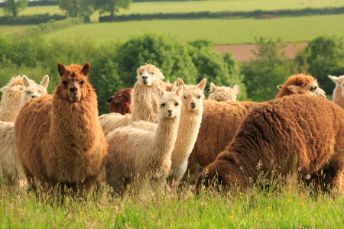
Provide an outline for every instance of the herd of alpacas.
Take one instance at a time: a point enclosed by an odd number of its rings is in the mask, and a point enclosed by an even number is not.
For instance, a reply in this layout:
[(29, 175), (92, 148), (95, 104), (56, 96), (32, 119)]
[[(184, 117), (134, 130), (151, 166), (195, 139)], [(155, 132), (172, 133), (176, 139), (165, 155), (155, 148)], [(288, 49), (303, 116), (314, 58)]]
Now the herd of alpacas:
[(164, 81), (164, 76), (161, 70), (152, 64), (146, 64), (138, 68), (136, 74), (136, 82), (133, 87), (120, 90), (108, 98), (110, 113), (99, 116), (96, 93), (89, 81), (90, 64), (69, 66), (58, 64), (59, 82), (51, 95), (47, 93), (49, 78), (46, 74), (39, 85), (25, 75), (13, 77), (7, 85), (0, 89), (2, 94), (0, 109), (0, 173), (2, 184), (12, 187), (28, 187), (34, 190), (48, 192), (58, 188), (66, 188), (76, 191), (82, 190), (87, 192), (106, 183), (116, 195), (121, 195), (133, 187), (140, 187), (143, 180), (147, 180), (153, 188), (162, 185), (175, 187), (183, 180), (196, 185), (197, 190), (216, 184), (227, 190), (232, 187), (246, 188), (258, 182), (262, 173), (269, 179), (275, 174), (284, 177), (295, 174), (299, 180), (307, 184), (313, 184), (322, 190), (334, 190), (340, 193), (344, 191), (343, 183), (344, 167), (344, 77), (328, 76), (336, 84), (332, 101), (327, 100), (324, 92), (319, 86), (316, 79), (310, 75), (298, 74), (290, 76), (284, 84), (277, 86), (279, 90), (274, 100), (263, 102), (246, 102), (236, 101), (239, 91), (239, 86), (228, 87), (220, 86), (210, 83), (210, 95), (205, 99), (206, 78), (194, 85), (188, 85), (179, 77), (173, 84)]

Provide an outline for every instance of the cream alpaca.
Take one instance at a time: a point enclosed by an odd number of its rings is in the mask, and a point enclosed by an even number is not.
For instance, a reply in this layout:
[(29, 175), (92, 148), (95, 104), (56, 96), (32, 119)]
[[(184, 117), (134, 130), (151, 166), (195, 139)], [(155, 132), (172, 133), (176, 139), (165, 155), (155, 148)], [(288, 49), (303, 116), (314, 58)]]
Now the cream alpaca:
[(239, 92), (239, 88), (238, 85), (234, 85), (233, 87), (217, 86), (213, 83), (210, 83), (210, 93), (208, 97), (209, 100), (224, 101), (235, 101), (237, 100), (237, 96)]
[(7, 85), (0, 89), (2, 93), (2, 97), (0, 105), (0, 121), (13, 122), (15, 121), (19, 111), (23, 104), (25, 102), (32, 98), (34, 98), (47, 93), (47, 88), (49, 81), (49, 76), (47, 75), (44, 76), (40, 84), (38, 85), (32, 80), (27, 77), (28, 76), (22, 75), (24, 76), (19, 76), (13, 77)]
[(132, 107), (131, 114), (125, 115), (118, 115), (108, 114), (100, 116), (100, 122), (106, 136), (111, 131), (117, 128), (122, 127), (127, 125), (133, 121), (145, 120), (151, 122), (157, 122), (158, 102), (158, 87), (160, 86), (164, 87), (165, 83), (161, 80), (165, 78), (164, 77), (160, 69), (151, 64), (147, 64), (142, 66), (137, 69), (137, 80), (134, 86), (132, 93)]
[(338, 77), (329, 75), (328, 77), (334, 82), (336, 86), (333, 92), (333, 102), (340, 106), (340, 107), (344, 108), (344, 75)]
[(167, 176), (171, 166), (171, 155), (176, 141), (179, 122), (180, 110), (182, 87), (180, 87), (174, 92), (161, 92), (161, 98), (159, 101), (159, 116), (158, 125), (155, 131), (148, 131), (128, 126), (116, 129), (107, 136), (107, 140), (109, 144), (109, 159), (106, 167), (108, 184), (112, 187), (117, 194), (121, 194), (125, 190), (127, 185), (137, 181), (138, 178), (149, 178), (151, 181), (156, 179), (162, 183)]

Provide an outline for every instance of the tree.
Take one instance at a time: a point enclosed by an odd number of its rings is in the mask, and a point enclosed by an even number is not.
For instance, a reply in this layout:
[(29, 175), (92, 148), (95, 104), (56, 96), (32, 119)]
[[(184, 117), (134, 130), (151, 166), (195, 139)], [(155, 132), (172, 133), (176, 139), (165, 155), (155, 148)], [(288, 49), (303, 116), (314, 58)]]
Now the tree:
[(76, 17), (80, 16), (85, 17), (88, 21), (91, 14), (92, 14), (94, 10), (93, 7), (95, 0), (58, 0), (57, 2), (61, 10), (65, 11), (68, 16), (72, 17)]
[(4, 10), (10, 14), (11, 14), (12, 17), (17, 17), (20, 11), (24, 10), (27, 6), (28, 4), (28, 0), (5, 0), (4, 3)]
[(318, 37), (310, 42), (305, 50), (300, 52), (295, 59), (295, 62), (299, 71), (307, 72), (314, 76), (319, 81), (320, 87), (324, 89), (326, 93), (331, 94), (334, 86), (333, 82), (328, 79), (328, 75), (342, 75), (344, 71), (344, 41), (342, 38), (332, 37)]
[(291, 63), (286, 57), (282, 50), (283, 46), (280, 42), (262, 38), (257, 40), (258, 50), (259, 51), (255, 52), (256, 59), (250, 61), (242, 65), (242, 72), (245, 76), (244, 82), (246, 86), (248, 97), (253, 100), (258, 101), (262, 101), (269, 100), (275, 97), (277, 90), (277, 85), (281, 84), (292, 74), (291, 67)]
[(96, 8), (100, 10), (100, 13), (108, 12), (110, 13), (110, 17), (114, 17), (116, 12), (118, 12), (120, 8), (128, 8), (131, 2), (131, 0), (97, 0), (99, 1), (95, 1), (95, 4)]

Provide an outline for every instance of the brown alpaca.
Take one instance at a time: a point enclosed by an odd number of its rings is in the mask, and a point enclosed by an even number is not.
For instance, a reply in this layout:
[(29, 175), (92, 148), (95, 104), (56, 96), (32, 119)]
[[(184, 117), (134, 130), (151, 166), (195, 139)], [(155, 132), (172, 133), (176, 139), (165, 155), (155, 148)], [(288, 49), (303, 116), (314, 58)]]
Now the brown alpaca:
[(65, 66), (59, 63), (58, 68), (61, 79), (52, 96), (48, 95), (35, 99), (27, 103), (21, 110), (15, 125), (16, 142), (20, 159), (29, 182), (34, 188), (38, 185), (41, 185), (43, 189), (49, 189), (54, 187), (59, 184), (63, 186), (72, 187), (75, 191), (76, 187), (88, 189), (95, 184), (98, 184), (104, 180), (105, 170), (104, 166), (107, 153), (107, 144), (98, 119), (97, 98), (94, 90), (90, 84), (87, 76), (90, 68), (89, 63), (83, 66), (77, 65)]
[(115, 93), (110, 97), (109, 97), (107, 101), (109, 105), (109, 111), (115, 113), (119, 113), (125, 115), (123, 114), (131, 113), (131, 95), (132, 89), (130, 88), (124, 88)]
[(227, 188), (236, 185), (244, 189), (249, 185), (251, 181), (256, 182), (258, 177), (261, 173), (271, 175), (272, 170), (283, 177), (296, 172), (301, 179), (318, 182), (326, 187), (336, 187), (338, 191), (342, 190), (342, 175), (344, 168), (344, 112), (340, 107), (325, 99), (313, 96), (292, 95), (264, 103), (256, 108), (250, 113), (242, 124), (235, 137), (225, 150), (209, 165), (203, 171), (198, 178), (198, 187), (205, 178), (205, 185), (216, 177)]
[(282, 97), (287, 95), (298, 94), (302, 94), (313, 95), (322, 97), (326, 98), (325, 92), (319, 87), (317, 80), (313, 77), (309, 75), (301, 74), (297, 74), (289, 77), (286, 82), (282, 85), (278, 86), (279, 91), (277, 95), (276, 94), (276, 98)]
[[(227, 145), (232, 140), (245, 117), (251, 110), (261, 103), (247, 102), (217, 102), (207, 100), (209, 101), (204, 101), (204, 111), (198, 137), (194, 148), (189, 158), (189, 174), (194, 178), (190, 178), (193, 183), (195, 177), (202, 168), (212, 162), (220, 152), (224, 150)], [(317, 95), (323, 97), (324, 94), (322, 89), (318, 85), (316, 79), (308, 75), (300, 74), (289, 77), (284, 85), (280, 87), (280, 90), (276, 97), (281, 97), (293, 94), (306, 94)]]

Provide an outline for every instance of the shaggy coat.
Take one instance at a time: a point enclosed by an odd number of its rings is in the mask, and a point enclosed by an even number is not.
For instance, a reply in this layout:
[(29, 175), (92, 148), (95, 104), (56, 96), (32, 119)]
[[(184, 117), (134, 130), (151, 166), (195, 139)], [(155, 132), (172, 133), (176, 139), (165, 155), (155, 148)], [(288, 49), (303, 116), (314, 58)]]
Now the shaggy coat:
[(160, 105), (159, 120), (155, 131), (148, 131), (128, 126), (116, 129), (107, 136), (107, 140), (109, 144), (109, 159), (106, 167), (108, 184), (112, 187), (117, 194), (121, 194), (125, 190), (127, 185), (146, 177), (150, 180), (157, 180), (162, 183), (167, 176), (171, 166), (171, 155), (176, 141), (178, 129), (181, 103), (180, 99), (181, 87), (175, 92), (165, 92), (159, 102)]
[(335, 87), (333, 93), (333, 102), (340, 106), (340, 107), (344, 108), (344, 75), (338, 77), (329, 75), (328, 77), (334, 82), (336, 86)]
[(129, 113), (131, 113), (131, 93), (132, 89), (130, 88), (124, 88), (126, 89), (122, 89), (115, 93), (110, 97), (109, 97), (107, 101), (109, 105), (109, 111), (113, 113), (119, 113), (123, 115)]
[(112, 131), (120, 127), (123, 127), (129, 125), (131, 122), (131, 114), (127, 114), (123, 115), (118, 113), (108, 113), (110, 114), (105, 114), (100, 116), (99, 118), (101, 125), (103, 131), (106, 137), (111, 131)]
[(344, 166), (344, 111), (338, 106), (322, 98), (311, 96), (292, 95), (264, 103), (252, 111), (242, 124), (234, 139), (222, 153), (218, 156), (214, 162), (207, 166), (198, 178), (198, 185), (204, 178), (207, 185), (216, 175), (224, 187), (237, 185), (242, 188), (246, 188), (250, 181), (256, 182), (258, 177), (261, 173), (271, 175), (272, 170), (283, 176), (296, 173), (302, 178), (328, 185), (335, 186), (338, 190), (342, 190), (342, 174)]
[(88, 64), (82, 67), (79, 65), (71, 65), (66, 67), (60, 64), (58, 68), (61, 78), (61, 82), (56, 88), (52, 96), (48, 95), (40, 97), (25, 104), (21, 110), (15, 125), (16, 142), (19, 156), (23, 165), (24, 170), (29, 182), (35, 188), (36, 182), (49, 189), (59, 184), (76, 189), (76, 187), (83, 187), (88, 188), (104, 179), (105, 172), (104, 167), (104, 160), (107, 154), (107, 144), (98, 119), (97, 98), (94, 90), (90, 84), (87, 77), (89, 70)]
[[(213, 161), (219, 153), (225, 149), (225, 148), (235, 135), (243, 120), (245, 119), (247, 114), (254, 108), (259, 105), (259, 103), (249, 102), (226, 102), (204, 101), (204, 111), (200, 131), (194, 148), (189, 158), (189, 170), (192, 177), (191, 182), (193, 182), (195, 177), (199, 170)], [(315, 79), (310, 76), (302, 74), (290, 76), (284, 85), (280, 86), (280, 90), (276, 97), (281, 97), (293, 94), (301, 94), (316, 95), (324, 98), (324, 92), (318, 85)]]

